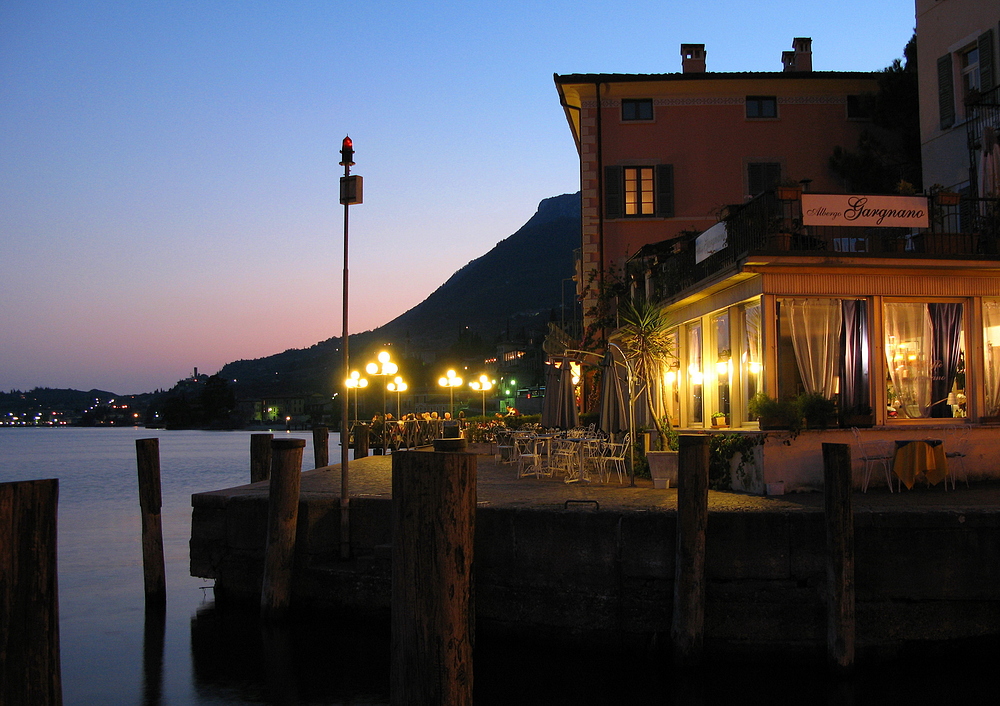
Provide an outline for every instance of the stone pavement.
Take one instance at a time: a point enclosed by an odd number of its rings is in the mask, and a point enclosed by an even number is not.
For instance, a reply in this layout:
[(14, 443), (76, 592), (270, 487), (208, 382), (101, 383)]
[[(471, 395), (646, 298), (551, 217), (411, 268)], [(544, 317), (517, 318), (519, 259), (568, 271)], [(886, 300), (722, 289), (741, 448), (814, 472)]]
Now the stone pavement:
[[(518, 479), (515, 466), (500, 463), (490, 453), (478, 453), (477, 457), (478, 501), (481, 506), (548, 510), (562, 508), (585, 511), (593, 500), (605, 509), (625, 509), (635, 511), (676, 511), (677, 489), (655, 490), (650, 479), (637, 478), (634, 486), (598, 482), (565, 484), (561, 479), (527, 477)], [(955, 490), (917, 485), (911, 490), (890, 493), (886, 487), (870, 488), (868, 493), (854, 492), (853, 499), (855, 512), (926, 511), (1000, 510), (1000, 482), (973, 481), (970, 487), (961, 482)], [(709, 491), (709, 512), (778, 512), (823, 511), (823, 494), (818, 492), (765, 497), (735, 492)], [(349, 462), (349, 492), (352, 497), (391, 497), (391, 471), (392, 455), (363, 458)], [(303, 472), (301, 492), (340, 495), (340, 464)], [(219, 491), (226, 494), (266, 492), (266, 485), (259, 485)]]

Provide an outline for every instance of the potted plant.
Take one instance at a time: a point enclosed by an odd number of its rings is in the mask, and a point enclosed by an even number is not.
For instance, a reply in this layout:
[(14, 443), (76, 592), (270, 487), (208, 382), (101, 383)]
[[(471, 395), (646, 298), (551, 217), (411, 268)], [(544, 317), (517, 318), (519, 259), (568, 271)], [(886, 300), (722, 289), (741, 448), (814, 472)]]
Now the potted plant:
[(807, 427), (813, 429), (825, 429), (829, 426), (836, 425), (836, 403), (833, 399), (829, 399), (820, 393), (802, 393), (795, 400), (795, 407), (798, 419), (804, 419)]
[(643, 297), (623, 301), (619, 308), (619, 327), (612, 337), (624, 355), (629, 371), (629, 403), (631, 407), (641, 396), (644, 400), (656, 431), (655, 439), (646, 454), (655, 487), (669, 487), (670, 476), (676, 479), (677, 452), (669, 449), (669, 440), (674, 431), (669, 418), (661, 415), (661, 411), (664, 407), (660, 399), (661, 391), (656, 382), (661, 378), (663, 369), (674, 355), (668, 324), (660, 308)]
[(767, 395), (762, 392), (758, 392), (749, 400), (747, 405), (749, 414), (759, 420), (760, 428), (764, 430), (788, 429), (797, 430), (800, 425), (800, 418), (792, 402), (786, 400), (780, 401)]
[(775, 187), (775, 195), (779, 200), (790, 201), (798, 200), (801, 196), (802, 192), (802, 187), (800, 183), (789, 180), (784, 180)]
[(724, 428), (729, 426), (729, 418), (727, 413), (721, 412), (717, 412), (712, 415), (712, 423), (713, 427)]

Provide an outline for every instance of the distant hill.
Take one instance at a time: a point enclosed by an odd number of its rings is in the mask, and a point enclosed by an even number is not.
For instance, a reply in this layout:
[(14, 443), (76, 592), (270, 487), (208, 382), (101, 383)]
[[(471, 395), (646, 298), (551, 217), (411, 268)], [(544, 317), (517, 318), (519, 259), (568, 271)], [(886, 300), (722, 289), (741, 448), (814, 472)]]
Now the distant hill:
[[(544, 332), (550, 319), (559, 318), (563, 280), (574, 275), (573, 251), (580, 246), (580, 195), (576, 192), (543, 200), (532, 218), (515, 233), (498, 243), (491, 251), (465, 265), (422, 302), (376, 330), (351, 335), (351, 357), (364, 360), (374, 347), (389, 341), (410, 356), (425, 358), (450, 349), (458, 340), (460, 333), (476, 335), (486, 342), (517, 337), (526, 331)], [(329, 391), (340, 370), (340, 338), (336, 336), (305, 349), (292, 349), (269, 357), (228, 363), (218, 374), (226, 380), (237, 380), (236, 387), (239, 396), (290, 395)]]

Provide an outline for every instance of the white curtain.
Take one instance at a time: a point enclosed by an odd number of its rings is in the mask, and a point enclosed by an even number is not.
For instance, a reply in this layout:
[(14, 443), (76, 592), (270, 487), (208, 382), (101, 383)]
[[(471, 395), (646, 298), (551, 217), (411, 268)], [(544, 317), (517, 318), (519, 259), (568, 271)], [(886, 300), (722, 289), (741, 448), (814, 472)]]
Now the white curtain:
[(889, 303), (884, 305), (885, 331), (885, 353), (895, 398), (888, 401), (896, 408), (897, 416), (903, 418), (925, 418), (929, 416), (931, 400), (931, 365), (932, 327), (927, 305), (919, 302), (909, 303)]
[(984, 331), (985, 381), (986, 415), (991, 416), (1000, 415), (1000, 300), (983, 300)]
[(801, 379), (807, 393), (818, 393), (829, 399), (836, 395), (835, 378), (841, 357), (840, 340), (842, 313), (840, 301), (835, 299), (784, 299), (782, 303), (789, 323), (791, 338)]

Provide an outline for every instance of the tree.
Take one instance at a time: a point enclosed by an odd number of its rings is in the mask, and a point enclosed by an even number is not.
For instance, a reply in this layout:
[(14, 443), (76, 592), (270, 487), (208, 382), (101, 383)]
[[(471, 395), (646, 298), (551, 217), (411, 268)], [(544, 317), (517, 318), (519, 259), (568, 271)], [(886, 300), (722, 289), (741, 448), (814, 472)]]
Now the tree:
[(878, 91), (867, 99), (871, 117), (871, 127), (863, 130), (854, 151), (836, 146), (829, 162), (831, 169), (844, 179), (848, 190), (855, 193), (890, 193), (910, 187), (918, 192), (921, 188), (921, 171), (918, 92), (916, 61), (916, 35), (914, 34), (904, 49), (904, 60), (897, 59), (881, 73), (878, 82)]
[(637, 396), (644, 398), (657, 433), (658, 450), (665, 450), (671, 425), (668, 417), (661, 415), (662, 406), (660, 379), (663, 369), (674, 353), (667, 320), (658, 306), (642, 297), (624, 300), (619, 307), (619, 320), (621, 324), (612, 337), (620, 346), (633, 375), (639, 386)]

